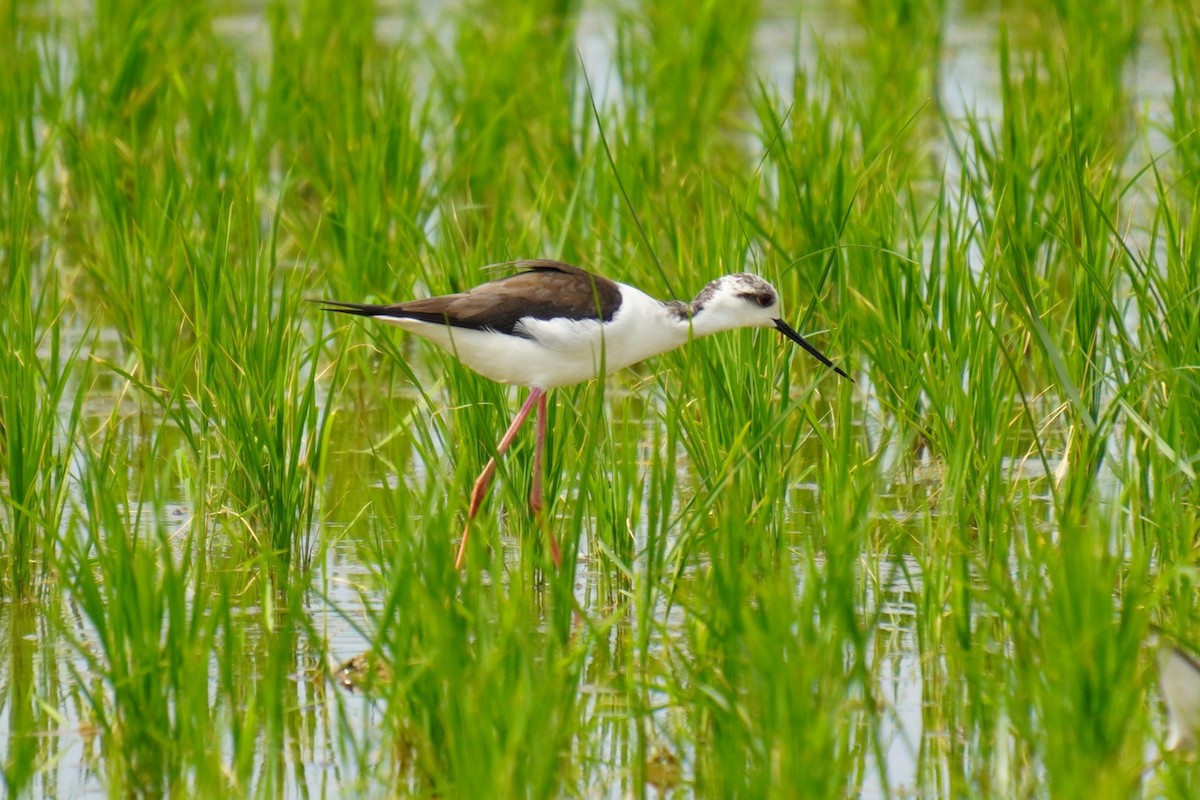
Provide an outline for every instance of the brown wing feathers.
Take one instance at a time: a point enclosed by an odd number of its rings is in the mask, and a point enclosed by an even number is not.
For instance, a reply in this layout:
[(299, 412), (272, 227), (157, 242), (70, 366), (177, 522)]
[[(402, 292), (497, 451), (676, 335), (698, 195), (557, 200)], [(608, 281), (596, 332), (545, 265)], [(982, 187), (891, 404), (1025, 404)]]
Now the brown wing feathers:
[(614, 282), (562, 262), (538, 260), (512, 262), (525, 271), (477, 286), (468, 292), (409, 301), (391, 305), (373, 305), (322, 301), (328, 310), (365, 316), (405, 318), (466, 328), (494, 330), (512, 335), (520, 335), (515, 327), (522, 318), (548, 319), (563, 318), (576, 320), (598, 317), (610, 321), (621, 303), (620, 290)]

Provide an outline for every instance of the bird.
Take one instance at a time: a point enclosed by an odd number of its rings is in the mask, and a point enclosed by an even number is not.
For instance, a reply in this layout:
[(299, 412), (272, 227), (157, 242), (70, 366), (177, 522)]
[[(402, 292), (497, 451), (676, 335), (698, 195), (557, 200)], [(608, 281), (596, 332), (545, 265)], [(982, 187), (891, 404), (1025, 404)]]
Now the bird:
[(1154, 630), (1149, 638), (1151, 645), (1156, 648), (1159, 690), (1167, 711), (1168, 732), (1164, 744), (1166, 750), (1193, 754), (1197, 748), (1197, 736), (1200, 731), (1200, 658), (1194, 653)]
[[(360, 316), (386, 322), (439, 345), (473, 371), (498, 383), (528, 387), (529, 393), (472, 488), (466, 522), (454, 564), (460, 570), (465, 562), (470, 526), (485, 497), (500, 458), (511, 445), (534, 407), (538, 410), (530, 505), (538, 519), (542, 505), (542, 467), (546, 436), (547, 393), (552, 389), (584, 382), (675, 349), (694, 339), (737, 328), (774, 328), (843, 378), (852, 379), (782, 319), (779, 292), (762, 277), (744, 272), (723, 276), (707, 284), (691, 302), (658, 300), (636, 288), (557, 260), (533, 259), (490, 265), (515, 269), (515, 273), (490, 281), (463, 292), (385, 305), (318, 300), (324, 310)], [(546, 528), (554, 566), (561, 567), (561, 554), (552, 533)]]

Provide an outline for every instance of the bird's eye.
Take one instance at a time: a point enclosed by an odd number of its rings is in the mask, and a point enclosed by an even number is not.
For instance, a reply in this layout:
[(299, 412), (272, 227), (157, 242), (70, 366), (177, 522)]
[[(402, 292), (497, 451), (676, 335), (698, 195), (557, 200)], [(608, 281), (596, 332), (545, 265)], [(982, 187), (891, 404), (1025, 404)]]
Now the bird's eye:
[(774, 304), (775, 300), (774, 295), (768, 292), (757, 293), (755, 297), (756, 302), (762, 307), (765, 308), (769, 307)]

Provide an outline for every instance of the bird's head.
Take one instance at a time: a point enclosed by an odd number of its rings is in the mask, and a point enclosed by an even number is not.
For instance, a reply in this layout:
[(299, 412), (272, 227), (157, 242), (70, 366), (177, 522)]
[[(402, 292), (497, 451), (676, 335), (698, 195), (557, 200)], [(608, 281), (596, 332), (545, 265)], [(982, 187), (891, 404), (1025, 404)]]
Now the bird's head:
[(696, 335), (703, 336), (722, 331), (748, 327), (774, 328), (800, 346), (822, 363), (844, 377), (848, 376), (790, 326), (782, 317), (779, 293), (770, 283), (755, 275), (747, 273), (739, 273), (719, 278), (711, 282), (696, 296), (691, 305), (693, 325)]

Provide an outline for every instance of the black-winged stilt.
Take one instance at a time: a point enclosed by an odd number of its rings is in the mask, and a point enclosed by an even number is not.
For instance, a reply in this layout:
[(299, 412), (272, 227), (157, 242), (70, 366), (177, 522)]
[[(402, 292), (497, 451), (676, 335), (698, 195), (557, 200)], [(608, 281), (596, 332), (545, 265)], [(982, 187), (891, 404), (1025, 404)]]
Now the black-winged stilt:
[[(535, 404), (538, 410), (532, 485), (530, 501), (536, 515), (542, 506), (542, 460), (546, 435), (546, 392), (552, 388), (579, 383), (679, 347), (694, 338), (743, 327), (775, 328), (842, 377), (849, 377), (781, 318), (778, 292), (762, 278), (745, 272), (726, 276), (710, 282), (691, 303), (658, 300), (629, 285), (618, 283), (568, 264), (551, 260), (524, 260), (507, 263), (521, 272), (480, 285), (466, 292), (387, 305), (374, 305), (321, 300), (325, 309), (378, 319), (435, 342), (477, 373), (501, 383), (528, 386), (530, 394), (497, 445), (496, 452), (474, 484), (466, 524), (456, 559), (456, 568), (464, 563), (471, 520), (476, 515), (496, 470), (496, 460), (506, 452)], [(559, 546), (547, 529), (554, 564), (560, 566)]]

